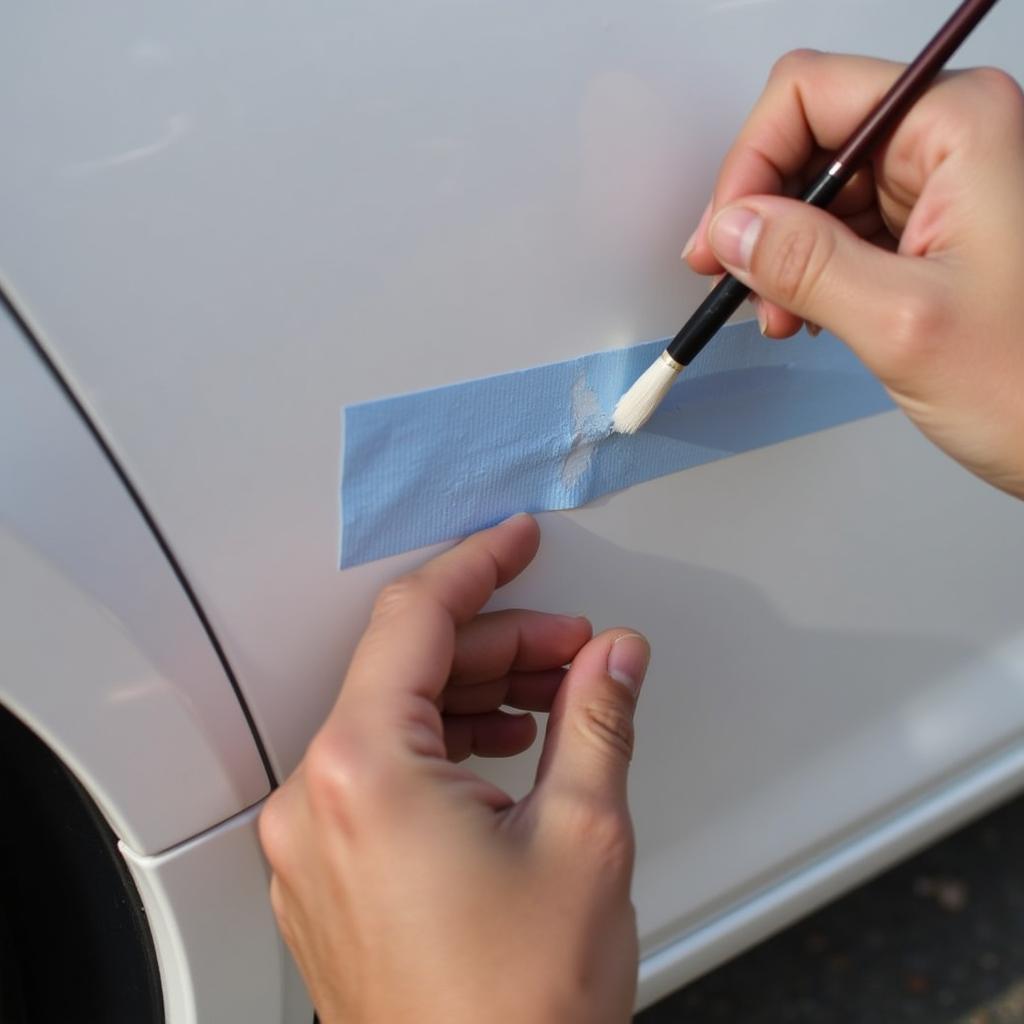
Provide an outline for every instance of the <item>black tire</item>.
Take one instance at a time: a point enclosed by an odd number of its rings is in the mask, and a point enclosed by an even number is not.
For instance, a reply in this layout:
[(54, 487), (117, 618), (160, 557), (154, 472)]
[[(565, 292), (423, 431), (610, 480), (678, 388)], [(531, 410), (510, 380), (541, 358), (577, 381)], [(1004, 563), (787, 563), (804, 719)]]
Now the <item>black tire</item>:
[(116, 846), (117, 839), (86, 792), (53, 752), (10, 711), (0, 705), (0, 963), (0, 1022), (11, 1024), (164, 1024), (163, 1002), (155, 951), (141, 900)]

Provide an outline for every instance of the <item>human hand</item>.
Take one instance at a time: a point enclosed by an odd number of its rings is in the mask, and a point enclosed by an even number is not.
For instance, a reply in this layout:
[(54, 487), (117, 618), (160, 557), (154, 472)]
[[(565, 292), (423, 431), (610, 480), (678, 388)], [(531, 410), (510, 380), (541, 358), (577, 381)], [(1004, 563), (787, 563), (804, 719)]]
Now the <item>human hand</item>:
[(773, 193), (798, 194), (902, 71), (898, 64), (799, 50), (782, 58), (723, 164), (708, 208), (683, 255), (702, 274), (731, 273), (755, 291), (762, 332), (778, 339), (795, 333), (804, 321), (826, 327), (850, 345), (927, 437), (973, 472), (1010, 493), (1024, 497), (1024, 133), (1024, 97), (1012, 78), (992, 68), (945, 74), (911, 109), (886, 145), (851, 180), (827, 213)]
[[(260, 838), (272, 869), (271, 898), (283, 934), (294, 954), (324, 1024), (502, 1022), (624, 1022), (632, 1012), (638, 955), (635, 919), (629, 896), (634, 843), (626, 799), (626, 776), (632, 749), (632, 713), (650, 652), (646, 640), (629, 630), (613, 629), (592, 638), (588, 621), (519, 610), (477, 614), (492, 594), (528, 566), (539, 546), (538, 524), (525, 514), (474, 536), (382, 591), (349, 668), (339, 699), (294, 774), (271, 796), (260, 818)], [(497, 709), (502, 705), (551, 713), (534, 790), (519, 803), (457, 762), (472, 753), (501, 756), (525, 750), (537, 735), (532, 716), (513, 717)]]

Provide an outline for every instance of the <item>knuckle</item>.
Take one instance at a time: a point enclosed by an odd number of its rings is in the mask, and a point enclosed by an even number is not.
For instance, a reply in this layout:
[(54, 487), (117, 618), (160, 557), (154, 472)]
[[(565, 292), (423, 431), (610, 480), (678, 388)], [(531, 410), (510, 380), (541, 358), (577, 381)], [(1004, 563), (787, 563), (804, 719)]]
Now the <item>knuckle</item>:
[(776, 60), (770, 71), (769, 79), (779, 81), (788, 81), (799, 77), (813, 61), (820, 57), (820, 52), (809, 48), (797, 48), (784, 54)]
[(889, 352), (889, 374), (895, 377), (917, 374), (923, 366), (930, 363), (934, 349), (948, 320), (945, 300), (933, 290), (904, 295), (898, 303), (893, 304), (886, 316), (885, 327)]
[(422, 587), (413, 576), (404, 576), (384, 586), (378, 594), (373, 609), (373, 618), (389, 617), (415, 603), (421, 596)]
[[(968, 70), (952, 72), (937, 88), (931, 100), (937, 120), (941, 125), (940, 151), (961, 150), (977, 154), (980, 146), (987, 150), (1005, 146), (1009, 132), (1019, 138), (1024, 132), (1024, 94), (1019, 83), (1008, 73), (996, 67), (979, 67)], [(978, 116), (979, 109), (984, 110), (984, 116)]]
[(615, 799), (608, 793), (581, 782), (577, 785), (560, 786), (541, 802), (538, 834), (553, 838), (555, 855), (569, 858), (575, 870), (583, 870), (589, 880), (595, 875), (605, 879), (616, 876), (629, 880), (636, 853), (636, 842), (629, 810), (625, 802)]
[(321, 736), (317, 736), (310, 745), (303, 763), (303, 781), (310, 807), (315, 814), (337, 823), (344, 824), (350, 820), (351, 807), (359, 792), (366, 784), (366, 772), (358, 770), (356, 757), (336, 740), (328, 742)]
[(591, 864), (603, 875), (630, 871), (635, 855), (635, 840), (631, 822), (627, 812), (617, 807), (595, 802), (578, 804), (575, 817), (575, 833), (586, 847)]
[(775, 298), (783, 305), (789, 307), (804, 307), (817, 291), (834, 250), (834, 240), (830, 234), (817, 231), (811, 226), (784, 227), (775, 246), (765, 247), (769, 250), (760, 257), (770, 259), (772, 267), (767, 269), (774, 281)]
[(280, 789), (271, 794), (259, 815), (257, 825), (259, 840), (265, 856), (272, 870), (276, 873), (286, 871), (291, 859), (291, 831), (285, 819), (286, 815), (282, 801), (283, 797)]
[(627, 708), (622, 700), (605, 698), (594, 698), (583, 706), (582, 713), (578, 718), (578, 725), (587, 740), (598, 745), (602, 749), (628, 760), (632, 758), (634, 746), (634, 728), (631, 708)]
[(1024, 108), (1024, 93), (1016, 79), (1004, 70), (994, 67), (981, 67), (968, 72), (972, 83), (984, 93), (990, 110), (1001, 109), (1019, 114)]

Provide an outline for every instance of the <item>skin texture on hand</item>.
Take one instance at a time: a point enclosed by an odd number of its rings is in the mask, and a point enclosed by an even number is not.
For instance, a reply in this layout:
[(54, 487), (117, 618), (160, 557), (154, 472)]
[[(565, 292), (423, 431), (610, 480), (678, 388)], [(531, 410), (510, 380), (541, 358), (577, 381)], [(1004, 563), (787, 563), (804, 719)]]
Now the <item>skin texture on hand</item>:
[[(593, 638), (587, 620), (518, 610), (479, 614), (491, 594), (530, 564), (540, 544), (537, 523), (525, 514), (478, 534), (382, 590), (351, 664), (337, 703), (293, 775), (271, 796), (260, 818), (260, 837), (272, 869), (271, 900), (285, 938), (296, 957), (323, 1024), (405, 1024), (626, 1022), (633, 1006), (638, 955), (635, 918), (629, 895), (633, 860), (633, 834), (626, 801), (626, 776), (633, 745), (632, 714), (650, 653), (646, 640), (628, 629), (612, 629)], [(551, 713), (534, 789), (519, 803), (459, 762), (472, 753), (505, 757), (528, 748), (537, 735), (533, 717), (499, 710), (503, 706)]]
[(778, 339), (794, 334), (804, 321), (826, 327), (850, 345), (924, 434), (974, 473), (1010, 493), (1024, 497), (1024, 133), (1024, 96), (1007, 74), (990, 68), (945, 74), (917, 101), (884, 147), (851, 180), (827, 213), (791, 199), (822, 167), (902, 71), (901, 65), (869, 59), (798, 51), (783, 57), (722, 165), (711, 202), (683, 253), (691, 268), (703, 274), (732, 273), (755, 291), (762, 332)]

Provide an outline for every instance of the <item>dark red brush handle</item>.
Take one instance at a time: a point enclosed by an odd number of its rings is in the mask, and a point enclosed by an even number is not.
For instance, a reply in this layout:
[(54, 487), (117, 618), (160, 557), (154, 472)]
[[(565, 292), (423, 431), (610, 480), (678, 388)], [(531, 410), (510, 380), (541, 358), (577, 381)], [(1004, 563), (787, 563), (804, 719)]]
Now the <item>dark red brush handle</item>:
[[(904, 71), (883, 98), (834, 157), (827, 168), (807, 189), (801, 197), (803, 201), (821, 208), (827, 207), (885, 135), (895, 127), (902, 116), (933, 80), (935, 76), (997, 0), (965, 0), (918, 56)], [(725, 323), (749, 294), (749, 289), (728, 273), (697, 309), (666, 349), (668, 355), (683, 367), (687, 366)]]
[(866, 159), (885, 133), (894, 127), (900, 118), (926, 88), (997, 0), (965, 0), (911, 64), (905, 70), (869, 116), (862, 123), (835, 157), (835, 162), (855, 169)]

